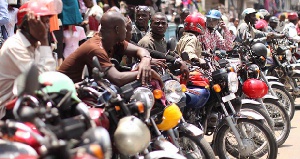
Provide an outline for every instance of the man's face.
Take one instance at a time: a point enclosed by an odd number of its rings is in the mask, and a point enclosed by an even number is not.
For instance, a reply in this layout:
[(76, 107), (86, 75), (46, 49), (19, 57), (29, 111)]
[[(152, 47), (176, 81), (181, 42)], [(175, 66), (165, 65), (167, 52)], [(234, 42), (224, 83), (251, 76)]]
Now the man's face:
[(47, 30), (51, 29), (50, 28), (50, 23), (49, 25), (50, 20), (50, 16), (41, 16), (41, 20), (44, 24), (45, 25)]
[(235, 19), (234, 23), (234, 27), (235, 25), (237, 27), (239, 24), (239, 19)]
[(137, 10), (136, 13), (136, 20), (135, 22), (137, 26), (142, 27), (146, 27), (148, 26), (148, 22), (150, 18), (150, 12), (145, 11), (141, 11)]
[(126, 39), (124, 40), (129, 41), (130, 41), (132, 37), (132, 32), (131, 34), (132, 30), (132, 24), (130, 21), (128, 24), (127, 22), (126, 29)]
[(164, 35), (164, 33), (165, 33), (168, 26), (167, 20), (165, 16), (160, 15), (156, 15), (156, 16), (152, 18), (151, 24), (150, 28), (151, 27), (152, 32), (160, 35)]
[(207, 20), (207, 27), (210, 28), (215, 28), (218, 24), (219, 23), (219, 19), (218, 19), (207, 17), (206, 22)]
[(100, 30), (100, 34), (102, 38), (103, 39), (108, 41), (112, 40), (116, 40), (117, 42), (121, 42), (125, 40), (126, 34), (126, 32), (125, 21), (123, 21), (121, 22), (115, 26), (110, 25), (106, 24), (102, 25)]
[(269, 24), (272, 28), (276, 28), (278, 24), (279, 23), (274, 22), (270, 22)]
[(248, 18), (249, 22), (253, 25), (256, 23), (257, 19), (255, 13), (250, 13), (252, 14), (249, 14)]
[(92, 0), (83, 0), (85, 5), (87, 8), (91, 8), (93, 5), (93, 4)]

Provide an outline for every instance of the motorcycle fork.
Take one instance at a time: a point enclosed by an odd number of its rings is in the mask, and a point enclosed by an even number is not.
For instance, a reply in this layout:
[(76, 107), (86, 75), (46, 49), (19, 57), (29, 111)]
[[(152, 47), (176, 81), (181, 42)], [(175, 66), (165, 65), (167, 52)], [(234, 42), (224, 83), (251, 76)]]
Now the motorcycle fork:
[[(239, 147), (239, 149), (240, 151), (245, 149), (246, 148), (242, 141), (241, 136), (237, 129), (237, 123), (232, 116), (230, 116), (226, 109), (225, 104), (222, 102), (220, 103), (224, 113), (225, 113), (225, 118), (228, 124), (228, 125), (232, 131), (238, 143)], [(231, 111), (232, 109), (233, 114), (237, 114), (236, 113), (233, 107), (231, 102), (229, 100), (228, 103), (230, 107)], [(244, 135), (246, 134), (242, 131), (242, 135)], [(244, 130), (242, 129), (241, 129), (240, 130)]]
[(273, 96), (277, 97), (276, 93), (274, 91), (266, 78), (264, 74), (265, 73), (260, 72), (260, 75), (263, 80), (267, 85), (270, 92)]

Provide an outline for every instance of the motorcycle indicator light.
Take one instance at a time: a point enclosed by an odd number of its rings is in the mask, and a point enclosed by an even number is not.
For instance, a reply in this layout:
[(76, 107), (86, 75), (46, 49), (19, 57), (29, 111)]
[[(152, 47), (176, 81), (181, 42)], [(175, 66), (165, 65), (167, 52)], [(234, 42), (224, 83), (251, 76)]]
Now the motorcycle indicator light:
[(102, 149), (99, 145), (93, 144), (89, 146), (89, 148), (90, 152), (91, 152), (99, 159), (104, 159), (104, 157)]
[(115, 106), (115, 110), (118, 111), (120, 110), (120, 106)]
[(144, 113), (144, 104), (141, 102), (136, 102), (137, 110), (138, 108), (139, 113)]
[(235, 72), (234, 68), (232, 67), (228, 67), (227, 70), (228, 68), (228, 72)]
[(278, 56), (279, 61), (280, 60), (284, 59), (283, 58), (282, 55)]
[(260, 56), (260, 58), (263, 62), (264, 61), (266, 60), (264, 56)]
[(187, 89), (186, 85), (182, 84), (181, 83), (182, 92), (186, 92), (187, 90)]
[(163, 96), (163, 91), (159, 89), (155, 89), (153, 92), (154, 98), (157, 99), (161, 99)]
[(218, 93), (221, 92), (221, 88), (219, 84), (217, 84), (213, 85), (213, 87), (214, 91)]

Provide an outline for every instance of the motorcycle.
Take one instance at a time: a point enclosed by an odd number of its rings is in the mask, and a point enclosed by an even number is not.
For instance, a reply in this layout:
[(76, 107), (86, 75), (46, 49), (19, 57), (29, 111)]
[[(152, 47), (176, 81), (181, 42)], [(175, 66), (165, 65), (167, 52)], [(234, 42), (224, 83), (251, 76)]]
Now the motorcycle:
[[(205, 75), (208, 77), (209, 81), (208, 85), (210, 89), (208, 101), (201, 107), (199, 103), (196, 108), (188, 108), (184, 111), (185, 119), (189, 122), (201, 127), (202, 124), (204, 130), (207, 135), (213, 135), (212, 145), (219, 158), (229, 158), (229, 156), (237, 158), (244, 157), (272, 158), (276, 158), (277, 154), (277, 145), (276, 140), (269, 127), (265, 125), (263, 116), (253, 111), (241, 109), (241, 100), (234, 95), (238, 89), (238, 81), (236, 73), (232, 72), (230, 68), (224, 66), (222, 60), (215, 61), (213, 55), (203, 52), (202, 54), (208, 65), (210, 70), (212, 70), (211, 75)], [(205, 88), (193, 85), (187, 87), (204, 89)], [(259, 139), (259, 143), (255, 140), (262, 136), (264, 137)]]
[[(128, 102), (125, 102), (124, 97), (119, 93), (122, 89), (115, 86), (111, 84), (107, 80), (103, 79), (104, 76), (102, 72), (100, 72), (101, 68), (99, 62), (95, 56), (93, 59), (94, 66), (93, 71), (93, 75), (94, 81), (98, 84), (86, 84), (80, 83), (82, 90), (88, 93), (93, 95), (97, 102), (94, 106), (104, 106), (105, 111), (108, 115), (110, 121), (110, 125), (109, 132), (114, 134), (114, 142), (120, 154), (114, 156), (115, 158), (122, 157), (134, 157), (139, 158), (143, 157), (147, 158), (150, 156), (160, 158), (185, 158), (177, 153), (179, 151), (176, 147), (159, 137), (155, 138), (150, 142), (150, 132), (148, 128), (145, 124), (150, 122), (150, 110), (153, 106), (153, 95), (151, 91), (146, 88), (142, 87), (139, 88)], [(137, 124), (136, 128), (131, 126), (133, 121)], [(152, 144), (151, 149), (148, 148), (149, 144)], [(133, 146), (132, 143), (140, 143)], [(89, 81), (89, 79), (85, 79), (84, 81)]]
[[(8, 120), (0, 122), (1, 130), (3, 137), (1, 138), (8, 140), (22, 142), (31, 146), (26, 140), (34, 141), (39, 146), (35, 150), (38, 155), (36, 158), (47, 158), (51, 157), (58, 158), (80, 158), (79, 155), (89, 156), (92, 158), (111, 158), (112, 155), (110, 138), (108, 133), (104, 128), (91, 126), (90, 128), (81, 135), (80, 139), (75, 142), (72, 142), (57, 138), (61, 132), (57, 131), (43, 120), (41, 117), (44, 117), (47, 112), (47, 110), (38, 103), (37, 99), (33, 96), (39, 88), (40, 84), (38, 80), (38, 71), (37, 67), (33, 65), (29, 70), (29, 71), (22, 74), (15, 80), (14, 91), (17, 96), (17, 101), (14, 107), (14, 111), (13, 112), (17, 121)], [(80, 120), (76, 120), (70, 125), (65, 125), (66, 127), (62, 131), (71, 130), (68, 133), (75, 133), (71, 131), (72, 130), (76, 131), (80, 130), (74, 122), (80, 122)], [(51, 108), (49, 107), (51, 114), (57, 116), (58, 113), (56, 108)], [(86, 110), (84, 106), (79, 104), (77, 109), (86, 113)], [(70, 122), (75, 119), (69, 119)], [(25, 99), (27, 104), (24, 105)], [(77, 127), (72, 129), (69, 127)]]

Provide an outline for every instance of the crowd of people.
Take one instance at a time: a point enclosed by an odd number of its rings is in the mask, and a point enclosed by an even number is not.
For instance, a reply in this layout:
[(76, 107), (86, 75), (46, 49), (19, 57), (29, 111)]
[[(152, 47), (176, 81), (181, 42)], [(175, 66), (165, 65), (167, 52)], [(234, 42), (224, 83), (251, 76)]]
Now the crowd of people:
[[(172, 51), (168, 46), (165, 36), (170, 20), (163, 12), (153, 12), (150, 6), (135, 6), (133, 19), (116, 6), (112, 7), (107, 4), (99, 6), (95, 0), (85, 0), (81, 1), (73, 0), (64, 1), (54, 0), (52, 6), (45, 1), (33, 0), (24, 3), (18, 9), (15, 1), (0, 0), (1, 26), (2, 35), (4, 30), (8, 31), (6, 37), (2, 36), (4, 40), (0, 54), (0, 118), (9, 118), (10, 112), (5, 117), (5, 109), (4, 104), (14, 98), (12, 91), (15, 79), (33, 63), (37, 65), (40, 72), (56, 70), (65, 74), (72, 79), (75, 83), (80, 81), (83, 68), (86, 64), (89, 70), (92, 71), (92, 57), (97, 56), (106, 78), (116, 85), (121, 86), (139, 78), (145, 84), (154, 78), (160, 80), (158, 73), (151, 69), (151, 65), (164, 66), (167, 61), (180, 70), (184, 78), (188, 78), (189, 72), (186, 64), (190, 62), (198, 62), (205, 68), (205, 62), (201, 60), (201, 52), (219, 49), (228, 51), (233, 49), (235, 42), (240, 42), (245, 31), (248, 37), (257, 38), (265, 37), (270, 38), (279, 37), (277, 38), (288, 37), (298, 42), (300, 41), (300, 32), (297, 13), (290, 12), (287, 17), (281, 16), (279, 18), (272, 16), (263, 10), (257, 11), (252, 8), (245, 9), (242, 14), (243, 23), (239, 24), (240, 20), (235, 17), (230, 18), (229, 23), (224, 21), (221, 11), (214, 9), (210, 10), (204, 15), (198, 12), (192, 12), (187, 8), (183, 8), (179, 14), (173, 20), (177, 24), (176, 35), (177, 46)], [(140, 60), (138, 67), (131, 71), (123, 72), (117, 69), (111, 62), (111, 58), (117, 59), (121, 64), (130, 66), (135, 61)], [(177, 60), (181, 53), (187, 53), (189, 57), (187, 61)], [(257, 17), (264, 21), (263, 27), (258, 26)], [(53, 55), (53, 51), (58, 54), (57, 60)], [(287, 23), (284, 18), (288, 19)], [(61, 9), (57, 6), (61, 5)]]

